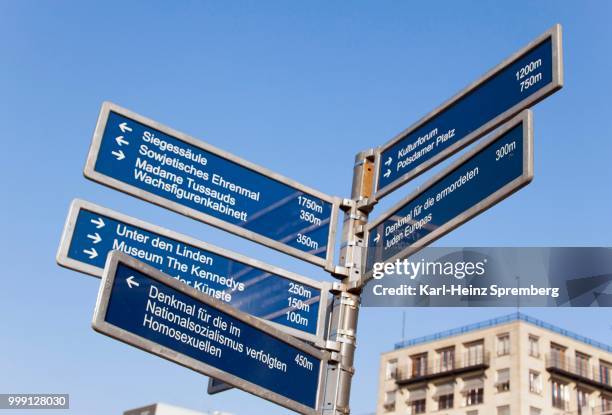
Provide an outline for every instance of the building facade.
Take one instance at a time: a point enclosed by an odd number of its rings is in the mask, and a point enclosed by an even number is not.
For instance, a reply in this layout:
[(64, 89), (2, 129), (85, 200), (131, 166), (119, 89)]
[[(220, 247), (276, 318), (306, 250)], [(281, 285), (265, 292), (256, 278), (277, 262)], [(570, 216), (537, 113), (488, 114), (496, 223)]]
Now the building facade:
[(377, 415), (408, 415), (426, 414), (451, 415), (612, 415), (612, 347), (588, 339), (520, 313), (515, 314), (409, 341), (396, 345), (395, 350), (381, 355)]

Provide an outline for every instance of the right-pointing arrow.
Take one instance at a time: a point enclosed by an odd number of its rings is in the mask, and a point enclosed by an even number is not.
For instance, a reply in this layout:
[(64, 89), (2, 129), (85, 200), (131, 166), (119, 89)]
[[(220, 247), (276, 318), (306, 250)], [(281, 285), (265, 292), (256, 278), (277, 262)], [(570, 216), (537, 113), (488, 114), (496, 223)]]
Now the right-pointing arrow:
[(97, 219), (91, 219), (90, 222), (96, 225), (96, 229), (99, 229), (104, 227), (105, 226), (105, 222), (100, 218), (95, 218)]
[(112, 151), (112, 153), (116, 158), (119, 161), (123, 160), (125, 157), (125, 155), (122, 150), (118, 150), (120, 151)]
[(93, 248), (87, 250), (83, 250), (84, 253), (89, 255), (89, 259), (93, 259), (97, 257), (98, 255), (98, 254), (95, 248), (91, 247)]
[(126, 278), (126, 282), (128, 286), (130, 289), (134, 287), (134, 286), (138, 287), (139, 285), (139, 284), (134, 278), (134, 276), (129, 276), (131, 277)]
[(92, 236), (92, 234), (88, 234), (87, 237), (92, 240), (94, 244), (98, 244), (102, 239), (99, 233), (95, 232)]
[(386, 160), (384, 164), (387, 166), (389, 166), (392, 162), (392, 158), (389, 156), (387, 160)]
[(129, 142), (123, 138), (125, 137), (121, 135), (115, 138), (116, 143), (120, 146), (127, 145), (129, 145)]
[(389, 170), (388, 168), (387, 170), (384, 174), (383, 176), (386, 178), (388, 178), (390, 176), (391, 172), (390, 168)]
[(374, 239), (374, 242), (377, 243), (378, 243), (378, 242), (380, 239), (380, 234), (377, 233)]

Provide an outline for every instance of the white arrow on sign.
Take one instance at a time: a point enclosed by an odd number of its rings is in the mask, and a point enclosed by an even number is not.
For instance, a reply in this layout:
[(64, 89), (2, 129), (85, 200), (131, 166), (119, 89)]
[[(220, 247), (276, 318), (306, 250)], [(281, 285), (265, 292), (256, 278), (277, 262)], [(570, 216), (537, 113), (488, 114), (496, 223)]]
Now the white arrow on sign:
[(104, 227), (105, 226), (105, 222), (100, 218), (96, 218), (98, 219), (91, 219), (90, 222), (96, 225), (96, 229), (99, 229)]
[(374, 242), (377, 243), (378, 243), (378, 242), (380, 239), (380, 234), (376, 234), (375, 239), (374, 237)]
[(125, 155), (122, 150), (117, 151), (112, 151), (112, 153), (116, 158), (119, 161), (123, 160), (125, 157)]
[(102, 239), (98, 233), (96, 231), (93, 235), (89, 234), (88, 233), (87, 237), (92, 240), (94, 244), (98, 244)]
[(119, 124), (119, 128), (121, 129), (121, 132), (125, 133), (127, 130), (127, 132), (131, 132), (132, 130), (133, 129), (129, 127), (126, 122), (122, 122), (124, 123)]
[(93, 259), (97, 257), (98, 255), (97, 251), (92, 247), (91, 249), (87, 250), (83, 250), (84, 253), (89, 255), (89, 259)]
[(391, 172), (390, 168), (389, 170), (388, 168), (387, 170), (383, 176), (386, 178), (390, 176)]
[(127, 145), (129, 145), (129, 142), (123, 138), (125, 137), (121, 135), (115, 138), (116, 143), (120, 146)]
[(134, 276), (131, 276), (127, 278), (126, 279), (127, 284), (130, 289), (134, 287), (134, 286), (138, 287), (139, 285), (139, 284), (136, 280), (135, 282)]
[(390, 156), (385, 162), (384, 164), (387, 166), (389, 166), (392, 162), (393, 159)]

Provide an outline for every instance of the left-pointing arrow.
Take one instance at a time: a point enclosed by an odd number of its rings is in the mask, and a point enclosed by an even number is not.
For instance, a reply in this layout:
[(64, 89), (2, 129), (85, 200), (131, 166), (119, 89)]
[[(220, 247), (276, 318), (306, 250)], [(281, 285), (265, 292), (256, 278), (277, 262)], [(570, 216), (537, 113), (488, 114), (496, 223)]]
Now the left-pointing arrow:
[(121, 135), (115, 138), (116, 143), (120, 146), (127, 145), (129, 145), (129, 142), (123, 138), (125, 137)]
[(84, 250), (83, 251), (84, 253), (89, 255), (89, 259), (93, 259), (97, 257), (98, 255), (98, 254), (95, 248), (90, 248), (92, 249)]
[(88, 234), (87, 237), (92, 240), (94, 244), (98, 244), (102, 239), (100, 235), (96, 232), (92, 235), (93, 234)]
[(123, 160), (125, 157), (125, 155), (122, 150), (118, 150), (120, 151), (112, 151), (112, 153), (116, 158), (119, 161)]
[(139, 284), (134, 278), (134, 276), (129, 276), (131, 277), (126, 278), (126, 281), (129, 288), (133, 288), (134, 286), (138, 287), (139, 285)]
[(119, 124), (119, 127), (122, 132), (125, 133), (126, 131), (131, 132), (132, 130), (133, 129), (129, 127), (126, 122), (122, 122), (124, 123)]

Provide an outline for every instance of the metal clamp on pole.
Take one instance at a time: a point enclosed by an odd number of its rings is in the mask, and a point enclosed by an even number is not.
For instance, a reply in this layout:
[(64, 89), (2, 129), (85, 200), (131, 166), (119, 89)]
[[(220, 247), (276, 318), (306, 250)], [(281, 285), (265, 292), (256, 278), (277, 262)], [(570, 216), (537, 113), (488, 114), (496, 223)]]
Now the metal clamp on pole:
[(374, 205), (371, 201), (373, 187), (374, 167), (374, 151), (370, 150), (357, 154), (355, 162), (351, 200), (342, 204), (345, 211), (342, 233), (342, 242), (340, 255), (341, 264), (338, 268), (345, 272), (334, 275), (342, 281), (335, 293), (329, 331), (329, 344), (334, 346), (334, 355), (338, 360), (328, 366), (327, 378), (322, 415), (350, 415), (350, 392), (352, 380), (355, 370), (353, 365), (356, 346), (356, 336), (360, 297), (361, 282), (365, 256), (366, 242), (363, 237), (369, 214)]

